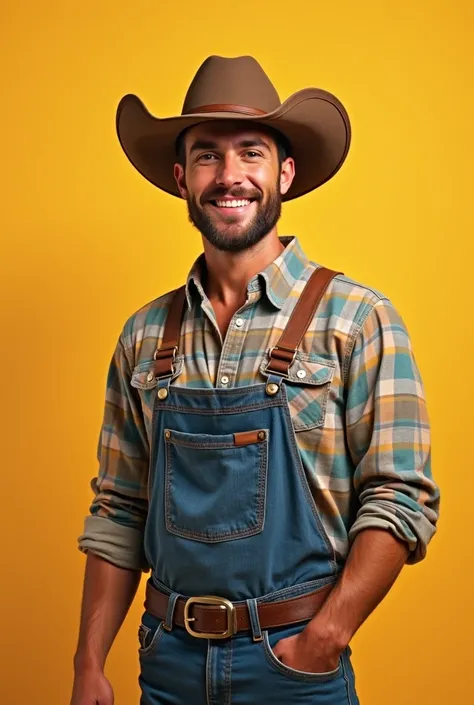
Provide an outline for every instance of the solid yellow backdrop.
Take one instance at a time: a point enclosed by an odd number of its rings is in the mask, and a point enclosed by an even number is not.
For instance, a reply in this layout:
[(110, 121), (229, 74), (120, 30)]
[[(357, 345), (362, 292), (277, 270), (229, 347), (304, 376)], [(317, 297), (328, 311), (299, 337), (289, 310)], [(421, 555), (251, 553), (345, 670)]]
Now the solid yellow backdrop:
[[(345, 103), (353, 123), (353, 145), (347, 162), (335, 179), (315, 192), (285, 206), (279, 234), (297, 234), (310, 257), (381, 290), (394, 301), (409, 328), (427, 392), (433, 431), (434, 472), (442, 491), (442, 518), (425, 563), (406, 568), (391, 593), (352, 641), (361, 705), (444, 705), (469, 701), (472, 652), (473, 511), (471, 434), (472, 416), (472, 236), (473, 6), (470, 1), (432, 0), (311, 2), (165, 2), (85, 0), (81, 2), (3, 2), (1, 12), (2, 106), (1, 114), (2, 354), (2, 588), (0, 701), (6, 705), (64, 705), (69, 702), (85, 558), (75, 547), (91, 498), (89, 481), (96, 471), (95, 455), (109, 358), (125, 319), (144, 303), (181, 284), (201, 247), (200, 235), (188, 224), (185, 205), (151, 186), (128, 163), (115, 136), (115, 108), (123, 93), (136, 92), (155, 115), (178, 114), (189, 82), (206, 55), (253, 55), (261, 62), (284, 99), (294, 90), (312, 85), (332, 91)], [(108, 659), (107, 674), (115, 687), (116, 705), (138, 704), (137, 629), (145, 581)]]

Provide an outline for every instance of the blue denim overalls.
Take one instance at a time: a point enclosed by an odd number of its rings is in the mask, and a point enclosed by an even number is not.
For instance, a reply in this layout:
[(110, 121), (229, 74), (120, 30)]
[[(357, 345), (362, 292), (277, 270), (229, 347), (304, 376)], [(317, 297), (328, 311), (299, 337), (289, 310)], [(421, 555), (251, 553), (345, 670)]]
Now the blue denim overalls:
[[(170, 384), (173, 360), (177, 350), (185, 287), (177, 290), (169, 312), (162, 344), (155, 354), (157, 392), (153, 418), (153, 436), (148, 487), (149, 509), (145, 531), (145, 553), (151, 568), (150, 586), (168, 597), (166, 612), (160, 620), (145, 607), (139, 632), (141, 705), (283, 705), (296, 703), (320, 705), (358, 705), (349, 647), (344, 651), (334, 672), (310, 673), (294, 670), (277, 659), (272, 649), (280, 639), (301, 632), (307, 621), (262, 630), (259, 620), (259, 605), (294, 598), (336, 583), (338, 571), (331, 544), (325, 534), (304, 473), (292, 425), (285, 386), (285, 374), (327, 286), (336, 273), (320, 268), (309, 280), (278, 345), (271, 351), (267, 382), (238, 388), (193, 389)], [(188, 605), (186, 629), (173, 622), (178, 598), (219, 596), (224, 610), (224, 599), (247, 607), (251, 629), (223, 638), (203, 638), (193, 628), (193, 605)]]

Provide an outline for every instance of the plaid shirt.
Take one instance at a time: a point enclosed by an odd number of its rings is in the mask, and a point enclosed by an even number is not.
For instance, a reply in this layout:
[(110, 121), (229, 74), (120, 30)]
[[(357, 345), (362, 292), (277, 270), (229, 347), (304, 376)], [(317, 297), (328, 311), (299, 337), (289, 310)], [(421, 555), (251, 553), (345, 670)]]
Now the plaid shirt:
[[(341, 566), (357, 533), (366, 528), (386, 528), (410, 547), (409, 564), (421, 560), (436, 529), (439, 506), (439, 491), (430, 470), (430, 431), (422, 384), (405, 326), (390, 301), (380, 293), (340, 275), (331, 284), (306, 333), (286, 382), (292, 421), (304, 469), (325, 530)], [(108, 373), (104, 416), (98, 445), (98, 474), (90, 481), (94, 496), (78, 545), (83, 552), (90, 550), (120, 567), (148, 570), (143, 551), (143, 537), (148, 505), (147, 484), (156, 381), (151, 373), (153, 355), (161, 340), (171, 295), (170, 291), (141, 308), (126, 321), (113, 354)], [(232, 318), (224, 342), (202, 283), (203, 254), (196, 260), (186, 283), (187, 305), (183, 320), (174, 383), (193, 388), (243, 386), (266, 381), (262, 373), (268, 359), (268, 349), (276, 344), (311, 273), (320, 265), (307, 259), (296, 238), (280, 238), (286, 250), (247, 284), (247, 301)]]

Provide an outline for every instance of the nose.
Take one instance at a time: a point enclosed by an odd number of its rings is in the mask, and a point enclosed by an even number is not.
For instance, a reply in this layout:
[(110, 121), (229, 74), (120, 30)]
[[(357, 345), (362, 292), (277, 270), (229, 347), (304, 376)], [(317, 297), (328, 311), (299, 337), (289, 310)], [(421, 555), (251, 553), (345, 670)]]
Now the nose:
[(241, 166), (237, 157), (231, 154), (226, 154), (220, 161), (216, 177), (216, 182), (226, 188), (229, 188), (236, 184), (241, 184), (245, 178)]

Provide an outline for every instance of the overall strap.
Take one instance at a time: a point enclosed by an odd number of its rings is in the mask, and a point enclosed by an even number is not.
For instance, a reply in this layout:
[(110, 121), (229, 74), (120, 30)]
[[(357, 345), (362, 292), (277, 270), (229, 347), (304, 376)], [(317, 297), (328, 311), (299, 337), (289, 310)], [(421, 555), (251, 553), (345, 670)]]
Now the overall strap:
[(185, 293), (186, 288), (185, 285), (175, 290), (168, 310), (162, 342), (160, 347), (155, 351), (154, 356), (155, 363), (154, 368), (154, 373), (155, 377), (160, 378), (170, 376), (174, 373), (173, 365), (178, 349), (182, 317), (184, 312), (184, 306), (186, 298)]
[(269, 362), (265, 371), (281, 375), (288, 375), (289, 369), (296, 356), (299, 345), (310, 324), (329, 285), (335, 276), (343, 273), (320, 267), (313, 272), (298, 300), (294, 308), (287, 324), (277, 344), (269, 352)]

